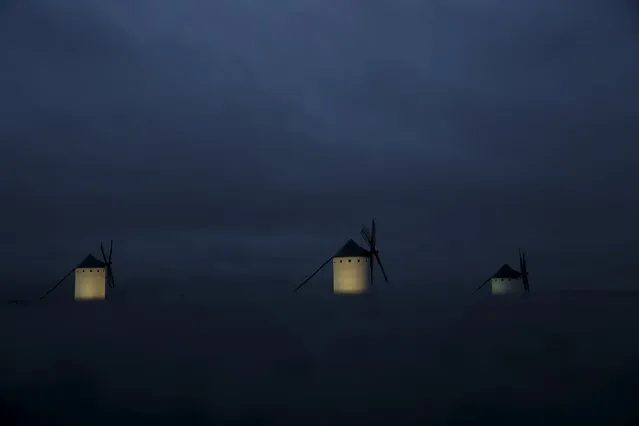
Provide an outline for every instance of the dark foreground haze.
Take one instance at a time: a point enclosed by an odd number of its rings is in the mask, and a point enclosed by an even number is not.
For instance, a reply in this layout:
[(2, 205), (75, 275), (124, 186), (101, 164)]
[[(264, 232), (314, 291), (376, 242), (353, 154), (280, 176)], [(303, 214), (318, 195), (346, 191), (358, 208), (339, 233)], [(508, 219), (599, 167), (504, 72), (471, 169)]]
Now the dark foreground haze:
[(639, 297), (629, 294), (560, 292), (501, 298), (435, 293), (416, 299), (409, 290), (394, 289), (359, 298), (343, 298), (308, 293), (257, 298), (246, 292), (219, 294), (203, 291), (180, 295), (122, 293), (106, 303), (76, 304), (57, 299), (38, 305), (1, 307), (1, 402), (33, 425), (320, 425), (636, 425), (639, 418), (636, 390), (639, 386), (639, 343), (636, 338), (639, 322)]

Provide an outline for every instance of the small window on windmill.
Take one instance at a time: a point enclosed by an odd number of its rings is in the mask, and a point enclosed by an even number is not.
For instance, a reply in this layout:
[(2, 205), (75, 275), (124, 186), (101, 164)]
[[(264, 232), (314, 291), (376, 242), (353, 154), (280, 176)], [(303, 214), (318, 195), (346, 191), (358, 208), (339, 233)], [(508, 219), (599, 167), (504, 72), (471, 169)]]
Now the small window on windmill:
[(344, 261), (341, 260), (338, 262), (342, 263)]
[(92, 270), (91, 268), (89, 272), (92, 272)]
[(348, 259), (349, 264), (352, 260), (350, 259)]
[(360, 259), (358, 259), (357, 262), (360, 263)]

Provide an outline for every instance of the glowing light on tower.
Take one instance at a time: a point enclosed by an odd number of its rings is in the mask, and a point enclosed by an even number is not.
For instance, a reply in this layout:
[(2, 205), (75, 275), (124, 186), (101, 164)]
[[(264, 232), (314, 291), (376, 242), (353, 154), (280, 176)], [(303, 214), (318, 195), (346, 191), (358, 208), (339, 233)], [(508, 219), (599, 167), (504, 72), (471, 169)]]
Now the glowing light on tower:
[(78, 301), (97, 300), (104, 300), (106, 297), (106, 266), (104, 262), (97, 259), (90, 253), (81, 263), (76, 266), (75, 271), (74, 300)]

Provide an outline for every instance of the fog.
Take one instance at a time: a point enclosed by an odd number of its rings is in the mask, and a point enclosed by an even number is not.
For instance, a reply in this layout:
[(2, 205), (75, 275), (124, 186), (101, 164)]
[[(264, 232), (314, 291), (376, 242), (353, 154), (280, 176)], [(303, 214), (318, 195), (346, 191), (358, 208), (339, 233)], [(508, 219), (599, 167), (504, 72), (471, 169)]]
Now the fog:
[(374, 216), (378, 219), (382, 256), (396, 278), (444, 282), (461, 263), (465, 272), (452, 278), (462, 288), (510, 261), (518, 245), (527, 249), (540, 286), (559, 288), (568, 280), (593, 288), (609, 281), (620, 287), (633, 287), (639, 278), (634, 262), (637, 245), (637, 168), (639, 45), (636, 4), (626, 1), (575, 0), (337, 1), (186, 1), (5, 0), (0, 7), (0, 48), (8, 65), (0, 70), (0, 194), (3, 204), (0, 223), (0, 272), (25, 287), (55, 277), (96, 249), (100, 239), (116, 239), (118, 264), (126, 275), (158, 280), (165, 271), (149, 278), (152, 263), (187, 275), (196, 269), (216, 280), (220, 270), (296, 280), (336, 250)]
[(114, 292), (108, 303), (77, 303), (54, 300), (35, 305), (2, 307), (2, 400), (5, 405), (34, 425), (113, 424), (131, 425), (149, 421), (157, 424), (274, 425), (387, 425), (455, 425), (484, 423), (528, 425), (553, 424), (631, 425), (639, 416), (632, 394), (639, 383), (637, 330), (639, 298), (630, 294), (558, 292), (499, 298), (439, 292), (417, 299), (408, 290), (382, 289), (363, 297), (335, 297), (318, 288), (301, 293), (267, 297), (255, 282), (255, 294), (239, 292), (222, 295), (203, 287), (194, 293), (157, 294), (151, 291), (123, 296)]
[[(630, 391), (639, 387), (636, 338), (637, 301), (632, 292), (565, 293), (560, 289), (638, 289), (639, 144), (639, 15), (636, 1), (543, 0), (241, 0), (0, 0), (0, 299), (36, 299), (90, 252), (99, 256), (99, 241), (115, 240), (113, 259), (117, 287), (103, 304), (73, 304), (70, 280), (41, 303), (0, 306), (0, 403), (34, 424), (279, 424), (283, 425), (554, 424), (630, 425), (635, 419)], [(330, 296), (330, 269), (294, 296), (291, 290), (375, 216), (377, 220), (379, 250), (391, 282), (363, 299)], [(505, 262), (517, 266), (517, 247), (527, 250), (532, 291), (527, 297), (496, 299), (471, 291)]]

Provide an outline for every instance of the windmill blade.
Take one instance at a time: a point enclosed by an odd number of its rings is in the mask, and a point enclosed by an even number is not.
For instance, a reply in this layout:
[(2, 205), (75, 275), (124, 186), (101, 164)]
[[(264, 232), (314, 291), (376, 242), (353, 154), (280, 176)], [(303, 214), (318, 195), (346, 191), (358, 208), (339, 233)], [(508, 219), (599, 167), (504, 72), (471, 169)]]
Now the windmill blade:
[(371, 237), (371, 245), (372, 245), (374, 249), (376, 245), (376, 225), (374, 217), (372, 220), (371, 229), (372, 236)]
[(480, 290), (482, 288), (489, 282), (491, 281), (492, 277), (492, 276), (489, 278), (480, 285), (475, 291), (476, 292)]
[(328, 260), (327, 260), (319, 267), (305, 280), (297, 287), (295, 288), (294, 292), (296, 292), (300, 289), (312, 279), (316, 274), (320, 272), (321, 269), (325, 267), (328, 263), (332, 261), (333, 257), (332, 255)]
[(360, 230), (362, 236), (367, 243), (372, 247), (372, 238), (369, 229), (363, 225), (362, 224), (361, 232)]
[(113, 273), (112, 266), (109, 265), (107, 271), (107, 282), (111, 288), (115, 288), (114, 274)]
[(519, 249), (519, 256), (520, 270), (521, 272), (524, 289), (525, 293), (529, 291), (528, 275), (527, 269), (525, 252), (524, 251), (523, 253), (521, 249)]
[(114, 240), (110, 240), (110, 245), (108, 257), (108, 265), (107, 263), (108, 271), (107, 269), (108, 273), (107, 279), (111, 288), (115, 288), (115, 284), (113, 271), (112, 266), (113, 241)]
[(521, 249), (518, 249), (519, 261), (520, 270), (523, 276), (524, 272), (524, 267), (523, 262), (522, 253)]
[(104, 262), (106, 266), (108, 263), (105, 251), (102, 242), (100, 242), (100, 250), (103, 258), (103, 262)]
[(62, 278), (51, 288), (44, 293), (40, 298), (40, 300), (41, 300), (45, 299), (48, 295), (58, 288), (59, 285), (63, 282), (75, 271), (75, 267), (74, 267)]
[(373, 256), (371, 251), (370, 259), (369, 260), (370, 278), (370, 282), (371, 286), (373, 285), (374, 281), (374, 267), (373, 260), (374, 262)]
[(378, 253), (374, 251), (374, 255), (379, 265), (385, 280), (388, 284), (389, 281), (386, 273), (384, 269), (380, 258)]

